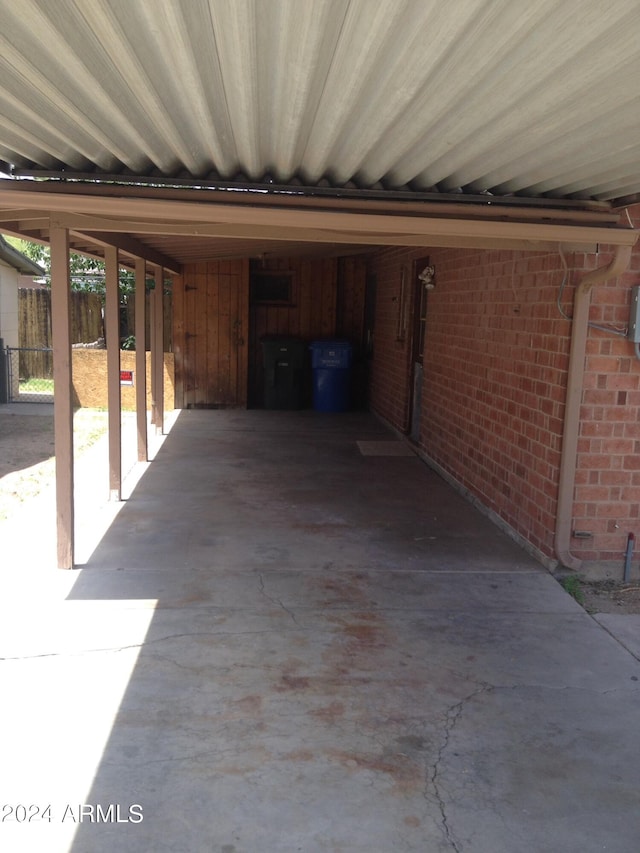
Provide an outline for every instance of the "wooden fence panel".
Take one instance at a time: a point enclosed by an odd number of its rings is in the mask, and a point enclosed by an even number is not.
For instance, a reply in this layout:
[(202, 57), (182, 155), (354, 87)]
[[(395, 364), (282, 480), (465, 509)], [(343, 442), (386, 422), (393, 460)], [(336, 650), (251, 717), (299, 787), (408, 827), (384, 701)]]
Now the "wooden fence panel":
[(50, 378), (52, 374), (52, 364), (51, 353), (37, 350), (50, 349), (52, 344), (51, 331), (51, 307), (50, 292), (45, 290), (19, 288), (18, 310), (19, 346), (28, 350), (20, 353), (19, 360), (19, 379), (26, 380), (34, 377), (41, 378)]
[[(22, 379), (36, 378), (49, 378), (51, 374), (51, 353), (36, 351), (50, 349), (52, 345), (51, 326), (51, 293), (48, 289), (18, 288), (19, 347), (31, 350), (20, 354), (19, 374)], [(95, 293), (71, 292), (71, 303), (72, 343), (92, 342), (104, 336), (101, 296)]]
[(102, 300), (98, 293), (71, 292), (71, 321), (72, 343), (78, 343), (93, 342), (104, 336)]

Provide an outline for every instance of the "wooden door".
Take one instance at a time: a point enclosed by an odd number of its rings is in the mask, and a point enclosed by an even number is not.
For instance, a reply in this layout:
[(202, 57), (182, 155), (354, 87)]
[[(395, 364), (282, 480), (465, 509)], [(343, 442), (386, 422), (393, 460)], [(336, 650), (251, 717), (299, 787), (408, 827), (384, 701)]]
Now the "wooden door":
[(367, 410), (369, 403), (369, 380), (371, 365), (373, 338), (373, 323), (375, 312), (375, 281), (368, 273), (366, 256), (358, 255), (339, 259), (338, 266), (338, 290), (336, 336), (340, 339), (348, 340), (353, 346), (353, 353), (351, 369), (351, 404), (354, 409)]
[(176, 401), (184, 408), (221, 408), (246, 406), (247, 396), (248, 260), (221, 262), (206, 262), (187, 265), (182, 276), (177, 279), (174, 288), (174, 346), (176, 365)]

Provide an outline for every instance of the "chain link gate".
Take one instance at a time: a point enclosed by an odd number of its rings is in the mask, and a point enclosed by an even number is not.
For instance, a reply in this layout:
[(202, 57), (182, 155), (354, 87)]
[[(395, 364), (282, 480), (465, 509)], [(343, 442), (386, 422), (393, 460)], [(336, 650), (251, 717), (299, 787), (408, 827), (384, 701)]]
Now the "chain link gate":
[(53, 352), (51, 348), (6, 348), (7, 376), (7, 402), (38, 402), (49, 403), (53, 402)]

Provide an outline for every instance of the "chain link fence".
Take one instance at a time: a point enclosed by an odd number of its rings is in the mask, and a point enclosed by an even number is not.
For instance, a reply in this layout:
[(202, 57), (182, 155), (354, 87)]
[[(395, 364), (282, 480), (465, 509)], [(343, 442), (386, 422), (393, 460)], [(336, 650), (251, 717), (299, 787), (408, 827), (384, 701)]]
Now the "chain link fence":
[(48, 403), (53, 402), (53, 354), (51, 348), (6, 348), (6, 376), (7, 402), (39, 402)]

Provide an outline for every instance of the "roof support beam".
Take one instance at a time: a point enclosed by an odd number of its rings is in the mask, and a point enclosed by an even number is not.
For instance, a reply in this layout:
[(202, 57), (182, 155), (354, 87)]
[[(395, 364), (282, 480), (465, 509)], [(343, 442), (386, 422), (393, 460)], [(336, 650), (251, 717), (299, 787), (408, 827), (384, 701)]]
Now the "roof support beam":
[(181, 274), (181, 265), (163, 253), (146, 246), (139, 240), (125, 233), (121, 233), (123, 229), (121, 224), (117, 231), (112, 233), (104, 231), (95, 232), (91, 231), (79, 231), (74, 229), (71, 236), (76, 236), (103, 247), (114, 246), (121, 252), (135, 258), (143, 259), (153, 266), (164, 268), (175, 274)]
[(108, 433), (109, 475), (109, 495), (111, 500), (120, 501), (122, 481), (121, 446), (121, 400), (120, 377), (120, 336), (118, 260), (118, 250), (114, 247), (108, 247), (105, 252), (105, 313), (107, 356)]
[[(470, 248), (502, 248), (514, 250), (557, 251), (558, 242), (550, 239), (544, 240), (523, 237), (513, 238), (483, 236), (434, 234), (425, 229), (422, 234), (408, 232), (392, 234), (380, 231), (356, 232), (298, 227), (294, 229), (268, 225), (240, 225), (197, 223), (186, 224), (167, 221), (152, 223), (133, 220), (123, 220), (116, 222), (102, 220), (99, 225), (103, 229), (113, 228), (130, 230), (138, 234), (161, 235), (239, 240), (267, 240), (277, 242), (297, 241), (305, 243), (375, 246), (398, 246)], [(583, 251), (595, 251), (599, 241), (592, 239), (586, 242), (577, 232), (571, 241), (563, 241), (564, 245)], [(73, 234), (85, 234), (87, 240), (91, 240), (92, 231), (75, 228)], [(379, 225), (377, 217), (372, 217), (371, 227)], [(172, 269), (177, 270), (181, 267), (171, 260)], [(107, 231), (103, 231), (106, 246)]]
[(137, 455), (138, 461), (144, 462), (148, 461), (147, 411), (146, 358), (146, 267), (145, 260), (138, 258), (135, 265), (135, 329), (136, 349), (135, 354), (137, 447)]
[(74, 482), (73, 459), (73, 429), (70, 290), (68, 234), (66, 229), (55, 226), (51, 228), (51, 293), (54, 393), (54, 430), (56, 485), (57, 555), (57, 568), (72, 569), (74, 562)]
[(156, 269), (155, 276), (155, 286), (151, 296), (151, 378), (152, 406), (151, 423), (156, 426), (156, 434), (162, 434), (164, 430), (164, 300), (163, 292), (164, 286), (163, 269)]
[(238, 226), (241, 234), (243, 229), (276, 228), (288, 232), (288, 239), (305, 239), (304, 233), (315, 234), (319, 242), (333, 242), (338, 234), (347, 233), (352, 242), (357, 234), (362, 242), (391, 245), (416, 245), (406, 240), (420, 240), (422, 245), (442, 245), (442, 240), (472, 240), (493, 245), (501, 240), (507, 246), (519, 241), (530, 243), (604, 243), (610, 245), (633, 245), (638, 237), (633, 229), (555, 222), (501, 220), (472, 217), (439, 217), (435, 215), (408, 215), (371, 212), (349, 212), (338, 209), (313, 209), (291, 206), (266, 206), (171, 200), (158, 198), (104, 197), (76, 194), (27, 192), (1, 188), (0, 203), (14, 208), (21, 202), (31, 209), (39, 206), (57, 209), (61, 217), (68, 216), (69, 220), (61, 220), (68, 228), (83, 231), (135, 231), (136, 227), (149, 228), (155, 234), (165, 224)]

